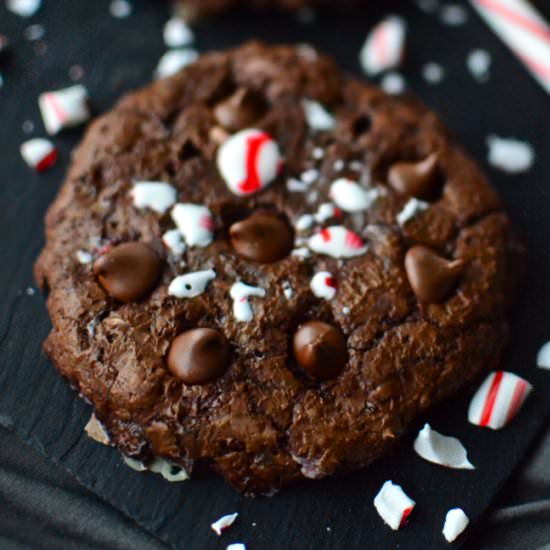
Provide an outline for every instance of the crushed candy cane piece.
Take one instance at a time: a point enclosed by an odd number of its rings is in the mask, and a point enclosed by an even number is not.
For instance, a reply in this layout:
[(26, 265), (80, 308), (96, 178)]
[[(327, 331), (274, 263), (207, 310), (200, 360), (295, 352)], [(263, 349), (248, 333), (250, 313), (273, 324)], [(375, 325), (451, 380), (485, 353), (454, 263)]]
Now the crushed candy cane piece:
[(132, 5), (126, 0), (112, 0), (109, 6), (109, 11), (112, 16), (116, 18), (125, 18), (130, 16), (132, 12)]
[(386, 481), (374, 499), (374, 505), (378, 513), (386, 524), (395, 531), (406, 524), (408, 518), (415, 506), (415, 501), (408, 497), (400, 486), (395, 484), (391, 481)]
[(466, 64), (469, 71), (478, 82), (486, 82), (489, 78), (489, 73), (492, 60), (489, 51), (482, 49), (473, 49), (467, 56)]
[(170, 252), (178, 259), (184, 253), (186, 249), (186, 245), (182, 235), (179, 229), (172, 229), (167, 231), (163, 234), (162, 239), (163, 243)]
[(105, 445), (109, 445), (111, 440), (109, 435), (106, 429), (102, 423), (98, 419), (93, 412), (84, 429), (88, 436), (98, 442)]
[(550, 340), (539, 349), (537, 356), (537, 367), (545, 369), (550, 369)]
[(180, 298), (192, 298), (198, 296), (204, 292), (210, 281), (216, 278), (216, 274), (214, 270), (210, 269), (208, 270), (192, 272), (179, 276), (172, 280), (168, 288), (168, 294)]
[(311, 169), (304, 171), (300, 176), (301, 181), (308, 185), (308, 186), (312, 184), (316, 181), (317, 181), (320, 175), (320, 171), (314, 168), (311, 168)]
[(310, 288), (314, 295), (317, 297), (323, 298), (330, 301), (336, 295), (337, 289), (337, 284), (335, 279), (330, 272), (323, 271), (315, 274), (310, 282)]
[(381, 88), (387, 93), (391, 95), (398, 95), (403, 93), (406, 89), (406, 81), (404, 77), (400, 73), (393, 71), (383, 76), (380, 82)]
[(212, 530), (219, 536), (221, 535), (223, 531), (227, 529), (234, 523), (237, 518), (239, 514), (237, 513), (231, 513), (233, 514), (228, 514), (221, 517), (213, 523), (211, 525)]
[(293, 192), (305, 192), (308, 190), (310, 185), (298, 179), (294, 178), (289, 178), (286, 183), (286, 187), (288, 191)]
[(196, 50), (189, 48), (183, 49), (176, 49), (166, 52), (160, 59), (155, 70), (154, 75), (156, 79), (162, 79), (170, 77), (174, 75), (186, 66), (191, 64), (197, 60), (199, 56), (198, 52)]
[(149, 208), (160, 214), (164, 214), (171, 206), (175, 204), (177, 197), (176, 189), (170, 184), (163, 182), (151, 182), (135, 182), (131, 194), (133, 201), (134, 207), (141, 209)]
[(453, 542), (465, 530), (469, 523), (469, 519), (465, 513), (461, 508), (455, 508), (449, 510), (446, 515), (444, 526), (442, 532), (445, 538), (449, 542)]
[(315, 221), (314, 215), (308, 214), (304, 214), (297, 219), (295, 223), (295, 227), (296, 231), (301, 232), (299, 231), (304, 231), (312, 227)]
[(361, 238), (355, 233), (342, 226), (330, 226), (317, 233), (308, 239), (308, 247), (314, 252), (327, 255), (336, 258), (347, 258), (361, 255), (365, 253), (368, 248)]
[(6, 4), (6, 8), (13, 13), (22, 17), (32, 17), (40, 8), (43, 0), (7, 0)]
[(422, 212), (429, 208), (429, 203), (419, 200), (413, 197), (405, 204), (403, 208), (396, 217), (396, 220), (399, 225), (402, 226)]
[(194, 33), (184, 20), (179, 17), (173, 17), (168, 20), (164, 26), (163, 33), (163, 38), (167, 47), (172, 48), (176, 48), (189, 45), (194, 41)]
[(226, 550), (246, 550), (246, 548), (245, 544), (241, 543), (234, 543), (227, 546)]
[(530, 143), (511, 138), (501, 138), (495, 135), (492, 135), (487, 138), (488, 154), (488, 161), (490, 165), (505, 172), (513, 174), (524, 172), (529, 170), (533, 165), (535, 158), (535, 151)]
[(324, 203), (319, 206), (317, 211), (314, 215), (314, 219), (317, 223), (321, 224), (328, 220), (332, 218), (337, 218), (341, 216), (341, 212), (331, 203)]
[(396, 68), (401, 64), (403, 57), (405, 44), (406, 26), (405, 20), (401, 17), (394, 15), (387, 17), (375, 26), (369, 34), (360, 52), (360, 62), (363, 69), (367, 75), (376, 75), (387, 70)]
[(360, 212), (369, 209), (374, 203), (379, 196), (379, 192), (377, 188), (368, 189), (364, 189), (356, 182), (347, 178), (339, 178), (332, 183), (330, 188), (329, 195), (333, 199), (337, 206), (346, 212)]
[(454, 469), (474, 469), (474, 467), (467, 458), (467, 451), (459, 440), (454, 437), (445, 436), (432, 429), (430, 425), (426, 423), (418, 435), (414, 442), (414, 449), (419, 456), (430, 462)]
[(302, 104), (306, 120), (310, 128), (314, 130), (324, 131), (325, 130), (333, 130), (336, 124), (335, 119), (319, 102), (307, 99), (303, 99)]
[(67, 88), (40, 94), (38, 101), (40, 110), (46, 130), (51, 135), (56, 134), (62, 129), (76, 126), (88, 120), (90, 116), (90, 111), (88, 105), (88, 94), (86, 88), (82, 85), (74, 85)]
[(189, 480), (189, 475), (184, 468), (167, 460), (157, 457), (156, 457), (149, 466), (148, 469), (152, 472), (160, 474), (166, 481), (173, 482), (179, 482)]
[(265, 131), (254, 129), (245, 129), (234, 134), (230, 137), (219, 147), (217, 155), (217, 163), (218, 169), (227, 186), (234, 194), (242, 196), (257, 193), (271, 183), (278, 175), (282, 166), (282, 157), (277, 143)]
[(125, 455), (122, 455), (123, 460), (126, 464), (128, 466), (132, 469), (138, 472), (142, 472), (147, 470), (148, 468), (141, 462), (133, 458), (129, 457)]
[(84, 265), (89, 264), (93, 261), (93, 255), (90, 253), (86, 251), (82, 250), (78, 250), (76, 254), (77, 260), (80, 263)]
[(215, 226), (211, 211), (205, 206), (188, 203), (178, 203), (171, 209), (171, 216), (176, 225), (183, 236), (187, 245), (191, 247), (195, 246), (202, 247), (208, 246), (213, 240)]
[(20, 151), (21, 155), (28, 166), (34, 169), (38, 172), (42, 172), (54, 165), (58, 157), (58, 152), (53, 143), (47, 139), (41, 138), (33, 138), (23, 143), (20, 147)]
[(468, 13), (465, 8), (465, 7), (459, 4), (449, 4), (442, 7), (440, 11), (440, 18), (441, 22), (449, 26), (460, 26), (466, 23), (468, 19)]
[(496, 430), (501, 428), (508, 424), (516, 415), (532, 390), (532, 385), (528, 382), (515, 374), (504, 371), (494, 371), (488, 375), (471, 400), (468, 412), (468, 419), (470, 423), (482, 427), (486, 427)]
[(267, 294), (264, 288), (251, 286), (241, 282), (238, 282), (233, 284), (230, 290), (230, 295), (233, 300), (233, 314), (238, 321), (244, 322), (248, 322), (252, 320), (254, 316), (254, 312), (248, 298), (254, 296), (262, 298)]

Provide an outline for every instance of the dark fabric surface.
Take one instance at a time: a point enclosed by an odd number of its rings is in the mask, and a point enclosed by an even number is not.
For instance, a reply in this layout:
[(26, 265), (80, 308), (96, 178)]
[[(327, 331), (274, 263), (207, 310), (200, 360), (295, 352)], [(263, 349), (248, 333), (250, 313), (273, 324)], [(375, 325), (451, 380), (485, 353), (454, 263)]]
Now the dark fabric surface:
[[(49, 550), (69, 549), (166, 550), (168, 547), (151, 536), (110, 506), (82, 487), (61, 468), (51, 463), (36, 451), (20, 441), (10, 432), (0, 428), (0, 550), (38, 549)], [(520, 469), (509, 482), (495, 503), (494, 508), (476, 529), (467, 547), (472, 550), (550, 550), (550, 431), (536, 444)]]

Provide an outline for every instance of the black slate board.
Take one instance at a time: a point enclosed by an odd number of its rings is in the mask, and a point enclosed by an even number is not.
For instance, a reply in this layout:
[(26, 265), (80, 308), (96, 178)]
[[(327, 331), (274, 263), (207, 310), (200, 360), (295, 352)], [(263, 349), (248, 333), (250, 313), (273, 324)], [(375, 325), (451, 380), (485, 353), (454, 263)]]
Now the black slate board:
[[(77, 477), (86, 486), (175, 548), (223, 548), (232, 541), (244, 541), (250, 549), (448, 548), (440, 532), (447, 508), (462, 506), (473, 520), (478, 520), (550, 414), (550, 373), (534, 368), (537, 349), (549, 337), (545, 312), (550, 311), (550, 256), (547, 250), (547, 235), (550, 230), (550, 187), (547, 180), (550, 169), (550, 127), (548, 123), (550, 99), (535, 85), (522, 68), (471, 12), (467, 25), (456, 28), (443, 26), (436, 17), (422, 13), (412, 4), (386, 2), (364, 14), (320, 14), (315, 26), (299, 24), (292, 16), (231, 17), (202, 24), (197, 30), (197, 46), (203, 50), (233, 45), (253, 36), (270, 41), (309, 42), (334, 55), (345, 69), (358, 74), (357, 53), (367, 30), (385, 12), (395, 10), (404, 14), (412, 25), (406, 73), (411, 89), (442, 114), (467, 149), (484, 163), (486, 135), (514, 135), (532, 141), (538, 153), (536, 165), (529, 173), (515, 177), (490, 173), (530, 250), (529, 279), (525, 285), (503, 367), (526, 376), (536, 389), (514, 423), (500, 432), (478, 429), (466, 423), (467, 390), (414, 425), (400, 452), (359, 473), (341, 479), (297, 485), (272, 498), (244, 499), (221, 481), (212, 477), (170, 486), (153, 474), (136, 474), (122, 464), (119, 454), (88, 439), (82, 432), (91, 410), (58, 376), (39, 348), (50, 327), (42, 296), (26, 291), (33, 288), (31, 266), (43, 243), (43, 215), (61, 183), (71, 150), (82, 130), (71, 131), (56, 138), (63, 160), (43, 177), (32, 174), (23, 163), (16, 149), (27, 136), (22, 131), (23, 120), (35, 121), (35, 135), (44, 135), (36, 103), (38, 92), (70, 84), (68, 68), (77, 63), (85, 68), (84, 80), (97, 111), (104, 111), (123, 93), (147, 82), (162, 51), (161, 28), (167, 17), (167, 5), (158, 1), (134, 0), (134, 13), (129, 19), (117, 20), (108, 15), (108, 1), (45, 0), (42, 11), (30, 21), (21, 20), (0, 7), (0, 32), (10, 36), (12, 53), (0, 62), (6, 85), (0, 91), (0, 286), (3, 295), (0, 322), (0, 424), (14, 429), (20, 436)], [(477, 468), (474, 472), (448, 471), (420, 460), (411, 449), (412, 439), (423, 420), (429, 420), (434, 428), (461, 438)], [(401, 484), (418, 503), (408, 527), (395, 534), (384, 526), (372, 507), (372, 498), (386, 478)], [(474, 47), (487, 48), (494, 57), (490, 82), (477, 85), (465, 70), (465, 55)], [(439, 61), (447, 70), (445, 81), (433, 87), (421, 79), (421, 67), (428, 61)], [(208, 524), (220, 515), (237, 510), (241, 514), (236, 524), (220, 539), (213, 534)], [(45, 23), (47, 50), (23, 39), (23, 28), (33, 22)]]

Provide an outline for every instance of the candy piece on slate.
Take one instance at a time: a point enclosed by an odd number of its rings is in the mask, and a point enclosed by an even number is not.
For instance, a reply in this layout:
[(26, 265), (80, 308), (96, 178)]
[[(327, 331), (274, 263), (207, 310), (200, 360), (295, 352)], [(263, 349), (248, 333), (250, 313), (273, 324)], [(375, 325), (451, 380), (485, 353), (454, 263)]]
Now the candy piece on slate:
[(161, 261), (158, 255), (149, 245), (139, 242), (128, 242), (116, 246), (97, 258), (93, 265), (93, 270), (101, 285), (107, 293), (116, 299), (125, 303), (140, 300), (153, 289), (159, 277), (161, 268)]
[(245, 544), (241, 543), (234, 543), (227, 546), (226, 550), (246, 550), (246, 548)]
[(469, 523), (469, 519), (465, 513), (461, 508), (455, 508), (449, 510), (446, 515), (444, 526), (442, 532), (446, 540), (451, 543), (465, 530)]
[(369, 209), (379, 196), (379, 190), (375, 188), (371, 189), (364, 189), (356, 182), (347, 178), (339, 178), (332, 183), (329, 194), (338, 207), (346, 212), (360, 212)]
[(112, 16), (118, 19), (124, 19), (130, 16), (133, 10), (132, 6), (128, 0), (111, 0), (109, 7), (109, 11)]
[(404, 262), (407, 275), (410, 285), (419, 301), (429, 303), (438, 303), (444, 301), (455, 287), (462, 272), (464, 265), (463, 260), (448, 260), (424, 245), (415, 245), (407, 251)]
[(441, 83), (445, 76), (445, 71), (444, 67), (440, 64), (435, 62), (428, 62), (423, 66), (422, 71), (422, 75), (424, 79), (427, 83), (435, 85)]
[(205, 206), (188, 203), (178, 203), (171, 209), (171, 216), (176, 225), (183, 236), (188, 246), (207, 247), (213, 240), (215, 226), (212, 214), (209, 209)]
[(46, 130), (51, 135), (56, 134), (62, 129), (76, 126), (86, 121), (90, 116), (90, 111), (88, 105), (88, 94), (86, 88), (82, 85), (75, 85), (67, 88), (55, 91), (47, 92), (40, 94), (38, 102), (40, 110)]
[(228, 366), (230, 355), (229, 346), (224, 336), (216, 330), (209, 328), (196, 328), (179, 334), (173, 341), (168, 352), (167, 361), (168, 368), (172, 374), (178, 377), (187, 385), (201, 385), (214, 380), (222, 376)]
[(327, 300), (331, 300), (336, 294), (337, 288), (337, 284), (335, 279), (330, 272), (323, 271), (315, 274), (311, 280), (310, 287), (314, 295)]
[(166, 481), (173, 482), (179, 482), (189, 480), (189, 475), (185, 469), (179, 465), (158, 457), (156, 457), (149, 466), (148, 469), (152, 472), (160, 474)]
[(545, 369), (550, 369), (550, 341), (541, 347), (537, 355), (537, 367)]
[(160, 182), (135, 182), (131, 194), (134, 206), (141, 209), (149, 208), (163, 215), (176, 201), (177, 197), (176, 189), (168, 183)]
[(230, 295), (233, 300), (233, 314), (238, 321), (247, 322), (251, 321), (254, 316), (253, 310), (248, 298), (254, 296), (262, 298), (267, 294), (264, 288), (251, 286), (241, 282), (238, 282), (233, 284), (230, 290)]
[(384, 71), (397, 68), (401, 63), (403, 59), (406, 29), (406, 24), (403, 18), (393, 15), (386, 18), (376, 25), (369, 34), (360, 52), (360, 62), (363, 69), (368, 75), (376, 75)]
[(427, 202), (421, 201), (413, 197), (405, 204), (403, 208), (398, 214), (396, 218), (397, 223), (401, 226), (403, 226), (409, 221), (415, 217), (420, 213), (428, 209), (429, 205)]
[(294, 356), (298, 364), (311, 375), (322, 380), (330, 379), (339, 375), (345, 367), (348, 357), (346, 342), (344, 336), (338, 328), (329, 324), (319, 321), (310, 321), (299, 326), (293, 337), (293, 344)]
[(163, 38), (165, 43), (168, 48), (176, 48), (189, 45), (194, 41), (194, 33), (184, 20), (178, 17), (173, 17), (165, 23), (163, 30)]
[(292, 228), (285, 219), (278, 215), (266, 213), (257, 213), (230, 226), (229, 233), (232, 246), (239, 255), (247, 259), (261, 263), (269, 263), (278, 261), (288, 256), (292, 250), (294, 243), (294, 234)]
[(84, 250), (78, 250), (76, 254), (77, 261), (82, 264), (84, 265), (89, 264), (93, 261), (94, 258), (92, 254)]
[(45, 170), (54, 165), (58, 157), (58, 153), (57, 150), (52, 142), (43, 138), (34, 138), (23, 143), (20, 147), (20, 152), (27, 165), (39, 172), (45, 171)]
[(381, 88), (387, 93), (391, 95), (395, 95), (402, 94), (406, 90), (407, 86), (406, 80), (403, 75), (398, 72), (394, 71), (386, 74), (382, 78), (380, 82)]
[(192, 298), (198, 296), (203, 293), (211, 280), (215, 279), (216, 274), (213, 269), (193, 272), (191, 272), (177, 277), (173, 279), (168, 288), (168, 294), (180, 298)]
[(303, 98), (302, 105), (307, 123), (312, 130), (323, 131), (333, 130), (336, 125), (335, 119), (319, 102)]
[(486, 427), (496, 430), (501, 428), (508, 424), (515, 416), (532, 390), (532, 385), (527, 381), (513, 373), (502, 371), (494, 371), (488, 375), (471, 400), (468, 412), (468, 419), (470, 423), (482, 427)]
[(341, 217), (341, 213), (338, 208), (337, 208), (331, 203), (324, 203), (319, 206), (317, 211), (314, 215), (314, 219), (317, 223), (321, 224), (328, 220), (332, 218), (336, 218)]
[(394, 164), (390, 169), (388, 175), (388, 184), (399, 194), (424, 200), (429, 200), (435, 198), (438, 190), (438, 172), (437, 155), (433, 154), (419, 162), (402, 162)]
[(218, 123), (228, 130), (234, 132), (248, 127), (260, 117), (264, 109), (264, 104), (262, 99), (256, 92), (244, 87), (238, 89), (228, 98), (217, 104), (214, 109), (214, 115)]
[(173, 255), (174, 257), (179, 258), (184, 253), (186, 249), (186, 245), (182, 235), (179, 229), (173, 229), (165, 232), (162, 237), (162, 240), (164, 244)]
[(107, 431), (101, 422), (97, 418), (93, 412), (88, 422), (84, 428), (85, 431), (90, 438), (104, 445), (109, 445), (111, 440), (109, 435)]
[(278, 146), (268, 133), (255, 129), (245, 129), (231, 136), (219, 147), (217, 157), (217, 164), (219, 172), (229, 188), (234, 194), (243, 196), (256, 193), (268, 185), (277, 177), (283, 161)]
[(211, 524), (211, 527), (215, 532), (218, 536), (222, 534), (222, 532), (228, 528), (234, 523), (237, 518), (239, 514), (237, 512), (232, 514), (224, 515), (217, 520)]
[(127, 455), (122, 455), (123, 460), (126, 465), (135, 471), (140, 472), (142, 472), (148, 470), (148, 469), (142, 462), (135, 459), (131, 457), (125, 456)]
[(488, 162), (494, 167), (504, 172), (514, 174), (528, 171), (533, 165), (535, 158), (535, 151), (530, 143), (511, 138), (503, 138), (493, 135), (487, 137), (488, 155)]
[(174, 75), (183, 68), (196, 61), (199, 55), (196, 50), (189, 48), (183, 49), (176, 49), (166, 52), (160, 59), (155, 70), (155, 78), (160, 79), (167, 78)]
[(308, 239), (308, 246), (314, 252), (327, 255), (336, 258), (344, 258), (358, 256), (366, 253), (368, 247), (358, 235), (342, 226), (331, 226), (322, 230)]
[(17, 15), (24, 17), (30, 17), (34, 15), (40, 8), (43, 0), (7, 0), (6, 4), (6, 8)]
[(485, 82), (489, 80), (490, 74), (490, 69), (492, 61), (491, 55), (486, 49), (474, 49), (467, 55), (466, 65), (469, 71), (477, 82)]
[(405, 525), (409, 516), (413, 510), (416, 503), (411, 498), (406, 495), (401, 486), (395, 484), (391, 481), (386, 481), (374, 499), (374, 505), (377, 511), (386, 524), (394, 530), (396, 530)]
[(305, 231), (313, 226), (315, 219), (313, 215), (309, 214), (304, 214), (297, 219), (295, 223), (295, 229), (300, 232)]
[(426, 423), (423, 428), (419, 433), (414, 443), (414, 449), (419, 456), (430, 462), (454, 469), (474, 469), (474, 467), (467, 458), (467, 451), (459, 440), (454, 437), (445, 436), (432, 429), (430, 425)]

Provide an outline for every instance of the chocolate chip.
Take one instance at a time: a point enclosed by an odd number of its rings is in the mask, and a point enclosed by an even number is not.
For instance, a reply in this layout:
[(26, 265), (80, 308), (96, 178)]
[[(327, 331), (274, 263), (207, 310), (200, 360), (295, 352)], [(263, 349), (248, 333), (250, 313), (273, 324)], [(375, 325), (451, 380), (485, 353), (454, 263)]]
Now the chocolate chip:
[(388, 175), (388, 181), (390, 185), (397, 193), (425, 200), (435, 200), (440, 189), (440, 175), (437, 162), (437, 155), (433, 154), (420, 162), (413, 163), (403, 162), (394, 164), (391, 168)]
[(239, 88), (234, 94), (227, 99), (217, 104), (214, 109), (214, 115), (218, 123), (230, 131), (237, 131), (248, 127), (256, 121), (261, 115), (264, 109), (263, 100), (254, 92), (245, 88)]
[(294, 335), (293, 342), (294, 355), (298, 364), (311, 375), (320, 379), (330, 379), (339, 375), (347, 362), (348, 356), (345, 338), (338, 328), (326, 323), (318, 321), (310, 321), (300, 326)]
[(463, 260), (457, 260), (449, 261), (429, 248), (421, 245), (417, 245), (409, 249), (405, 256), (405, 269), (411, 286), (418, 299), (422, 302), (435, 303), (444, 301), (455, 287), (463, 269)]
[(264, 213), (257, 213), (244, 220), (232, 224), (229, 230), (231, 242), (238, 254), (247, 259), (261, 263), (271, 263), (282, 259), (289, 255), (293, 247), (294, 241), (293, 229), (285, 219), (274, 214)]
[(139, 242), (128, 242), (116, 246), (98, 258), (93, 265), (93, 270), (104, 290), (114, 298), (123, 302), (130, 302), (139, 300), (152, 290), (156, 283), (160, 274), (161, 266), (161, 259), (149, 245)]
[(214, 329), (206, 328), (197, 328), (182, 333), (173, 340), (167, 356), (167, 364), (170, 371), (187, 385), (201, 385), (216, 379), (223, 375), (229, 363), (229, 347), (223, 335)]

